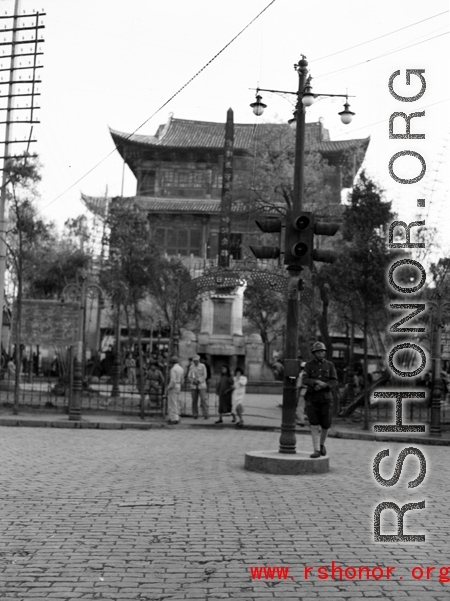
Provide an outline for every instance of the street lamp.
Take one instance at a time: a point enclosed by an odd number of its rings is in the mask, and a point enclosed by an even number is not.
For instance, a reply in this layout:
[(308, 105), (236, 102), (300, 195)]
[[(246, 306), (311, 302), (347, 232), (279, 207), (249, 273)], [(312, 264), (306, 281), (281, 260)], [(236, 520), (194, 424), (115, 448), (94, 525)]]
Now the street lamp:
[[(288, 264), (289, 281), (288, 285), (285, 348), (285, 365), (283, 389), (282, 419), (279, 452), (286, 454), (296, 454), (295, 422), (296, 410), (296, 382), (299, 372), (298, 349), (298, 314), (299, 304), (300, 274), (303, 268), (298, 261), (293, 261)], [(299, 77), (299, 83), (297, 92), (256, 88), (256, 100), (250, 105), (256, 116), (261, 116), (267, 106), (262, 102), (261, 91), (292, 94), (298, 96), (294, 116), (289, 123), (296, 133), (295, 144), (294, 183), (291, 214), (295, 219), (301, 214), (304, 197), (305, 128), (305, 120), (306, 108), (312, 105), (317, 97), (321, 96), (330, 97), (342, 97), (346, 99), (343, 110), (339, 114), (343, 123), (349, 124), (355, 114), (349, 109), (348, 94), (334, 94), (314, 93), (311, 84), (311, 78), (308, 74), (308, 62), (303, 54), (301, 59), (294, 67)]]
[(257, 116), (261, 116), (263, 113), (265, 108), (267, 108), (267, 105), (261, 102), (262, 98), (257, 92), (256, 96), (256, 100), (254, 103), (250, 104), (250, 106), (253, 110), (254, 114)]
[(74, 365), (73, 382), (73, 392), (69, 408), (69, 420), (74, 421), (81, 421), (81, 416), (82, 383), (83, 375), (84, 349), (85, 318), (87, 291), (92, 290), (97, 291), (100, 305), (103, 299), (103, 291), (100, 286), (94, 283), (86, 283), (86, 276), (83, 272), (80, 277), (81, 284), (72, 283), (65, 286), (62, 292), (62, 298), (71, 297), (80, 298), (80, 306), (78, 330), (78, 338)]

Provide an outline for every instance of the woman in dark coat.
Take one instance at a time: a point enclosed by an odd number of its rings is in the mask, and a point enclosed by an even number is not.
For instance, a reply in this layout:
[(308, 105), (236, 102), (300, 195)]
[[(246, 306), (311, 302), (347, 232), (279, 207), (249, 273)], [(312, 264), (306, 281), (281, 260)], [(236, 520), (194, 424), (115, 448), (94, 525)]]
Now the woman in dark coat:
[(232, 412), (232, 395), (233, 379), (231, 376), (228, 366), (224, 365), (222, 367), (221, 375), (216, 387), (216, 393), (219, 398), (219, 419), (214, 423), (221, 423), (223, 422), (222, 418), (223, 414), (231, 413), (232, 417), (232, 422), (235, 422), (235, 416)]

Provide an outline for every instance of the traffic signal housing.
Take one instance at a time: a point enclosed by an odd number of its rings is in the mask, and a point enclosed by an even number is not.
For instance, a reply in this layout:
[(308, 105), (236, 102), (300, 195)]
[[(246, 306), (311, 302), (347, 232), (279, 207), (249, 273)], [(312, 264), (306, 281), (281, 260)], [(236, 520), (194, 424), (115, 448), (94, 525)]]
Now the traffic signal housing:
[(318, 221), (313, 212), (303, 211), (295, 215), (291, 213), (287, 213), (286, 220), (285, 253), (284, 263), (288, 265), (294, 265), (311, 269), (314, 261), (320, 262), (333, 263), (337, 257), (337, 253), (333, 250), (313, 248), (316, 244), (314, 235), (329, 236), (334, 236), (337, 232), (339, 228), (339, 223)]
[[(281, 238), (282, 224), (281, 219), (278, 217), (269, 215), (270, 216), (261, 217), (254, 221), (260, 230), (265, 233), (279, 233)], [(251, 246), (250, 244), (249, 248), (256, 258), (261, 259), (277, 259), (280, 257), (281, 251), (280, 247), (274, 246)]]
[[(339, 223), (331, 222), (315, 221), (314, 226), (314, 235), (330, 236), (334, 236), (338, 231), (340, 226)], [(336, 261), (338, 254), (334, 250), (324, 249), (314, 249), (312, 255), (313, 261), (329, 263), (333, 263)]]
[(284, 263), (288, 265), (293, 265), (311, 268), (312, 264), (313, 243), (314, 229), (314, 216), (312, 212), (301, 212), (295, 216), (290, 211), (286, 216), (285, 254)]

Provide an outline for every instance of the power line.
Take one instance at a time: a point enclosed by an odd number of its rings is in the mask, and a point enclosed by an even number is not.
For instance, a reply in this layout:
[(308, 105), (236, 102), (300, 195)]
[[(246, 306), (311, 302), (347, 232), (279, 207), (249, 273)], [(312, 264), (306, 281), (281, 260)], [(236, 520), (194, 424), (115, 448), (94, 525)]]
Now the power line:
[(435, 18), (444, 15), (450, 11), (444, 11), (416, 22), (403, 27), (381, 35), (377, 37), (371, 39), (341, 50), (324, 56), (314, 60), (313, 62), (316, 63), (329, 57), (334, 56), (361, 46), (394, 34), (414, 26), (424, 22)]
[[(143, 122), (131, 133), (127, 137), (121, 144), (123, 144), (128, 140), (156, 115), (191, 83), (195, 79), (217, 58), (239, 37), (277, 0), (271, 0), (271, 2), (262, 10), (219, 51), (181, 87), (167, 100), (149, 117)], [(62, 196), (74, 187), (97, 168), (101, 164), (113, 154), (118, 149), (116, 147), (79, 178), (71, 185), (43, 208), (45, 209), (58, 200)]]
[(427, 42), (450, 33), (447, 31), (422, 41), (411, 44), (403, 47), (399, 49), (393, 50), (375, 57), (354, 64), (349, 66), (326, 73), (322, 75), (317, 76), (315, 79), (323, 78), (329, 75), (334, 75), (352, 68), (358, 66), (372, 62), (376, 60), (384, 57)]
[[(154, 117), (191, 83), (244, 32), (277, 0), (273, 0), (261, 11), (236, 35), (199, 70), (150, 116), (131, 133), (127, 135), (123, 142), (119, 146), (127, 141)], [(315, 77), (316, 79), (340, 72), (378, 59), (392, 54), (432, 40), (443, 35), (447, 35), (448, 31), (422, 41), (386, 53), (336, 71)], [(40, 210), (46, 209), (79, 183), (117, 151), (117, 146), (106, 155), (65, 190), (56, 197)], [(404, 27), (379, 37), (384, 37), (420, 23), (444, 14), (449, 11), (444, 12), (427, 18), (413, 24)], [(375, 38), (357, 45), (358, 46), (379, 38)], [(350, 49), (349, 48), (332, 54), (338, 54)], [(316, 60), (321, 60), (327, 57), (322, 57)]]

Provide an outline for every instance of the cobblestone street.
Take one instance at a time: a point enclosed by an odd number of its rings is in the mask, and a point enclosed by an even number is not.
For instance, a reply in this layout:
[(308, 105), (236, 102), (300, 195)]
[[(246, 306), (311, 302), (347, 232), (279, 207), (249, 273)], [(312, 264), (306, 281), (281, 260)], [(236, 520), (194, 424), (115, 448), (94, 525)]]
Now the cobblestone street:
[[(278, 448), (279, 433), (222, 429), (169, 429), (106, 431), (4, 427), (0, 429), (1, 483), (0, 597), (2, 601), (101, 599), (156, 601), (235, 599), (254, 601), (273, 598), (287, 600), (384, 598), (394, 600), (447, 600), (450, 593), (450, 582), (439, 582), (439, 566), (450, 566), (448, 535), (450, 528), (448, 505), (450, 470), (448, 447), (420, 447), (427, 460), (427, 476), (419, 488), (407, 489), (407, 483), (418, 476), (418, 459), (408, 456), (399, 483), (391, 489), (379, 486), (372, 475), (372, 460), (380, 450), (390, 448), (390, 457), (382, 460), (381, 475), (391, 478), (399, 451), (410, 444), (332, 439), (328, 441), (331, 470), (329, 474), (309, 476), (275, 476), (248, 472), (243, 469), (245, 451)], [(373, 510), (378, 503), (391, 500), (401, 505), (426, 500), (426, 509), (406, 513), (405, 534), (426, 534), (426, 543), (373, 543)], [(382, 579), (331, 579), (332, 560), (341, 567), (383, 567)], [(250, 579), (250, 566), (290, 566), (287, 580)], [(393, 516), (382, 519), (382, 533), (396, 533)], [(298, 436), (298, 450), (310, 450), (310, 436)], [(330, 567), (328, 579), (318, 579), (318, 566)], [(424, 569), (424, 577), (416, 580), (410, 572), (417, 565)], [(387, 566), (396, 567), (388, 580), (385, 576)], [(305, 580), (305, 565), (314, 568)], [(426, 579), (426, 566), (436, 567)]]

